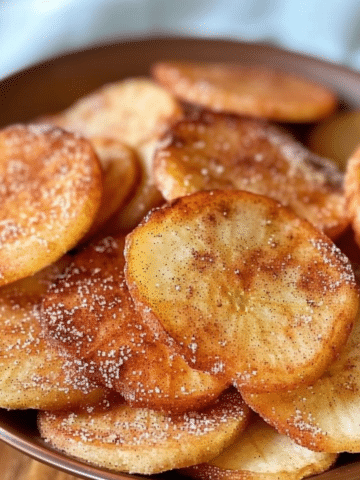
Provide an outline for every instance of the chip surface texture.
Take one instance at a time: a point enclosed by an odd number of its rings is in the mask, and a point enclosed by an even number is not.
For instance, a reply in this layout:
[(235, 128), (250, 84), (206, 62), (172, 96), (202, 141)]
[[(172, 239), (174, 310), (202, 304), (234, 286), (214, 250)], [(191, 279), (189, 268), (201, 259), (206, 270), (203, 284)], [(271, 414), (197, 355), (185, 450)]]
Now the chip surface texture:
[(174, 94), (185, 101), (196, 104), (211, 110), (264, 118), (275, 121), (294, 122), (309, 122), (321, 119), (331, 114), (337, 108), (337, 99), (335, 94), (323, 85), (316, 84), (306, 79), (297, 77), (287, 72), (274, 69), (265, 66), (217, 63), (199, 63), (169, 61), (156, 63), (153, 67), (152, 72), (155, 79)]
[(71, 455), (99, 466), (125, 472), (147, 474), (151, 474), (188, 466), (211, 459), (228, 446), (247, 425), (250, 412), (239, 393), (232, 389), (223, 393), (211, 406), (199, 411), (191, 411), (178, 415), (168, 415), (148, 409), (132, 408), (123, 403), (109, 402), (108, 408), (104, 410), (91, 409), (87, 412), (40, 412), (38, 424), (43, 438), (53, 446)]
[(325, 471), (336, 461), (337, 454), (314, 452), (298, 445), (289, 438), (278, 433), (260, 418), (256, 416), (251, 423), (232, 445), (226, 449), (217, 457), (205, 464), (196, 465), (185, 470), (185, 473), (193, 478), (206, 480), (210, 479), (215, 480), (299, 480), (305, 477)]
[(284, 205), (292, 208), (297, 215), (306, 219), (333, 239), (339, 236), (346, 228), (350, 222), (346, 209), (343, 188), (343, 174), (332, 161), (313, 154), (291, 136), (279, 128), (266, 122), (248, 118), (204, 112), (194, 118), (186, 118), (172, 125), (162, 139), (155, 155), (154, 164), (154, 176), (157, 186), (167, 201), (201, 190), (228, 189), (244, 190), (270, 197)]
[(98, 159), (90, 144), (86, 139), (54, 127), (34, 125), (14, 125), (1, 130), (0, 136), (0, 285), (31, 275), (52, 263), (77, 244), (89, 228), (100, 204), (102, 189), (101, 171)]

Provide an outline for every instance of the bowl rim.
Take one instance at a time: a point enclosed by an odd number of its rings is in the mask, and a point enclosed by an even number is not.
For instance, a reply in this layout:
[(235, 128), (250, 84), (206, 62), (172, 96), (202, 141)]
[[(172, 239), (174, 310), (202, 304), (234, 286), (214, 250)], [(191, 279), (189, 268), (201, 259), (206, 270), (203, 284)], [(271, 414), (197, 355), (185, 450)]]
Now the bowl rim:
[(125, 44), (141, 44), (148, 43), (181, 41), (189, 44), (194, 43), (219, 43), (253, 48), (255, 50), (260, 48), (268, 53), (277, 53), (283, 56), (292, 57), (296, 56), (298, 59), (302, 59), (313, 62), (317, 64), (321, 63), (330, 67), (334, 67), (338, 70), (351, 75), (358, 75), (360, 79), (360, 72), (353, 68), (341, 62), (330, 59), (324, 55), (318, 55), (310, 53), (305, 53), (292, 48), (286, 48), (274, 42), (269, 42), (266, 40), (248, 40), (240, 38), (221, 36), (212, 37), (206, 36), (195, 36), (187, 35), (183, 36), (172, 33), (150, 33), (141, 34), (104, 37), (101, 41), (90, 42), (80, 47), (72, 47), (60, 50), (53, 55), (49, 55), (23, 68), (16, 69), (15, 72), (0, 77), (0, 83), (7, 81), (19, 76), (23, 76), (30, 71), (39, 69), (65, 57), (77, 56), (81, 53), (87, 53), (91, 51), (98, 50), (107, 49)]

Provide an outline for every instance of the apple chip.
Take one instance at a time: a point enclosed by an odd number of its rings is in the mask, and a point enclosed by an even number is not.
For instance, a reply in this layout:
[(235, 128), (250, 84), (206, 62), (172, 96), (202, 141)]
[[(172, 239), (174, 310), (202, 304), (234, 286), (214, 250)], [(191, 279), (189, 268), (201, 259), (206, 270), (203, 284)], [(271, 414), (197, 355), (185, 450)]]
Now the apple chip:
[(345, 230), (350, 221), (347, 215), (343, 187), (343, 173), (329, 160), (316, 156), (280, 129), (263, 122), (251, 119), (217, 114), (203, 113), (197, 118), (185, 119), (173, 125), (164, 136), (155, 156), (154, 163), (154, 175), (157, 186), (167, 201), (201, 190), (222, 189), (233, 189), (244, 190), (268, 196), (291, 208), (300, 216), (308, 220), (332, 238), (336, 237)]
[(129, 198), (127, 203), (113, 216), (104, 231), (108, 234), (113, 235), (123, 232), (127, 233), (133, 229), (140, 222), (150, 209), (158, 206), (164, 202), (163, 197), (156, 186), (152, 173), (153, 167), (153, 161), (155, 152), (158, 145), (158, 138), (154, 137), (137, 148), (137, 152), (141, 168), (141, 175), (133, 195)]
[(114, 139), (102, 137), (92, 137), (91, 142), (99, 158), (103, 173), (103, 193), (101, 203), (98, 211), (90, 230), (86, 235), (86, 239), (88, 239), (103, 227), (107, 220), (125, 205), (133, 190), (138, 179), (140, 166), (135, 151), (131, 149), (124, 144)]
[(85, 139), (57, 128), (41, 125), (14, 125), (0, 130), (0, 286), (31, 275), (57, 260), (67, 251), (76, 245), (90, 227), (100, 205), (102, 190), (101, 169), (96, 155), (89, 142)]
[(190, 467), (182, 472), (196, 479), (213, 480), (300, 480), (306, 477), (326, 471), (334, 464), (337, 458), (337, 454), (314, 452), (298, 445), (288, 437), (278, 433), (257, 416), (234, 443), (228, 447), (217, 457), (206, 463)]
[(232, 390), (226, 392), (211, 406), (204, 410), (187, 412), (181, 415), (167, 415), (147, 409), (132, 408), (124, 404), (112, 403), (106, 411), (80, 412), (40, 412), (38, 421), (40, 432), (44, 439), (54, 447), (80, 459), (105, 468), (132, 473), (151, 474), (204, 462), (219, 454), (225, 447), (229, 445), (246, 426), (249, 414), (249, 410), (237, 392)]
[(332, 115), (324, 121), (316, 124), (309, 132), (307, 142), (308, 148), (319, 155), (333, 159), (339, 166), (341, 170), (345, 170), (347, 161), (358, 145), (360, 134), (360, 111), (339, 111)]
[(130, 405), (154, 408), (165, 411), (177, 412), (201, 407), (214, 401), (229, 384), (228, 380), (217, 377), (211, 374), (197, 371), (190, 367), (181, 356), (176, 345), (166, 334), (159, 325), (155, 332), (149, 329), (135, 309), (124, 279), (124, 237), (114, 238), (108, 237), (91, 245), (78, 254), (64, 273), (51, 285), (43, 302), (41, 321), (48, 338), (59, 348), (64, 348), (88, 373), (92, 378), (105, 386), (121, 393)]
[(276, 121), (289, 122), (311, 122), (320, 120), (334, 112), (337, 107), (337, 99), (335, 93), (323, 85), (315, 84), (307, 79), (298, 77), (287, 72), (273, 69), (265, 66), (218, 63), (197, 63), (173, 61), (164, 61), (154, 65), (151, 72), (157, 81), (182, 100), (216, 111), (264, 118)]
[(105, 85), (99, 89), (81, 98), (66, 110), (56, 115), (44, 117), (45, 121), (53, 121), (59, 126), (68, 130), (79, 132), (87, 137), (102, 136), (115, 139), (133, 147), (138, 147), (143, 143), (159, 135), (173, 119), (179, 118), (182, 114), (182, 110), (177, 101), (171, 94), (151, 80), (146, 78), (127, 78), (127, 79)]
[(125, 274), (130, 293), (146, 322), (155, 326), (160, 322), (168, 334), (176, 341), (189, 364), (201, 370), (225, 375), (240, 387), (257, 392), (289, 388), (300, 383), (310, 383), (319, 378), (344, 345), (350, 332), (357, 312), (359, 300), (353, 272), (349, 261), (329, 239), (310, 224), (270, 198), (242, 191), (229, 190), (200, 192), (177, 199), (170, 205), (152, 211), (142, 223), (127, 236), (125, 252), (126, 263)]
[(348, 210), (352, 220), (352, 224), (357, 244), (360, 245), (360, 146), (358, 146), (348, 161), (345, 173), (345, 195), (346, 197)]
[(18, 281), (0, 288), (0, 323), (1, 327), (0, 348), (0, 407), (10, 409), (26, 409), (30, 408), (47, 409), (57, 409), (75, 407), (84, 403), (90, 405), (96, 401), (104, 394), (103, 390), (91, 382), (79, 366), (64, 354), (56, 352), (46, 341), (42, 336), (39, 321), (39, 314), (41, 303), (41, 297), (56, 274), (64, 268), (69, 259), (64, 259), (30, 277)]

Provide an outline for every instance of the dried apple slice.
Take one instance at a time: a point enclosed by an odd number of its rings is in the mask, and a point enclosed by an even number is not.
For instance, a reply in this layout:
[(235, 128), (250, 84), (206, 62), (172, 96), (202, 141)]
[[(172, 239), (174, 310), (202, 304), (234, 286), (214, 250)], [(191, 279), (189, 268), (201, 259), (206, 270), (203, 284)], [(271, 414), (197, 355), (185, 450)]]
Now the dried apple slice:
[(183, 473), (193, 478), (207, 480), (297, 480), (326, 471), (334, 464), (337, 458), (336, 454), (316, 452), (300, 446), (286, 436), (280, 434), (257, 416), (255, 417), (245, 431), (239, 435), (238, 439), (218, 456), (209, 462), (184, 469)]
[(172, 199), (201, 190), (222, 189), (234, 189), (250, 191), (268, 196), (291, 208), (300, 216), (308, 220), (332, 238), (339, 236), (350, 223), (346, 210), (343, 188), (343, 174), (335, 164), (310, 152), (291, 136), (280, 129), (263, 122), (251, 119), (206, 113), (202, 113), (197, 119), (187, 118), (173, 125), (164, 136), (156, 153), (154, 161), (154, 174), (156, 185), (168, 201)]
[(232, 390), (226, 392), (211, 406), (204, 410), (187, 412), (181, 415), (167, 415), (147, 409), (132, 408), (124, 404), (112, 403), (107, 410), (88, 412), (40, 412), (38, 424), (42, 437), (54, 447), (63, 451), (67, 454), (96, 465), (118, 471), (145, 474), (151, 474), (191, 465), (208, 460), (217, 455), (234, 440), (247, 424), (249, 411), (238, 393)]
[(350, 262), (329, 239), (307, 222), (269, 198), (247, 192), (230, 190), (200, 192), (177, 199), (171, 205), (152, 211), (142, 223), (127, 236), (125, 252), (126, 262), (125, 272), (127, 284), (138, 309), (149, 325), (161, 323), (168, 334), (175, 339), (190, 365), (208, 372), (222, 372), (242, 387), (254, 391), (270, 391), (316, 380), (324, 371), (346, 342), (358, 309), (358, 294)]
[(360, 246), (360, 146), (358, 146), (348, 161), (346, 166), (344, 187), (348, 210), (352, 223), (356, 243)]
[(123, 255), (124, 237), (114, 238), (108, 237), (91, 245), (78, 254), (64, 273), (52, 285), (44, 298), (41, 321), (48, 338), (59, 348), (63, 348), (86, 370), (91, 377), (104, 385), (121, 393), (130, 405), (154, 408), (165, 411), (177, 412), (205, 406), (214, 401), (230, 383), (226, 379), (192, 369), (181, 356), (176, 345), (166, 334), (159, 325), (156, 331), (151, 331), (136, 310), (125, 283), (123, 270), (125, 261)]
[(328, 88), (284, 71), (273, 69), (265, 66), (218, 63), (197, 63), (173, 61), (164, 61), (154, 65), (152, 69), (153, 76), (165, 87), (182, 100), (216, 111), (259, 117), (284, 122), (311, 122), (319, 120), (333, 113), (337, 107), (337, 99), (335, 93)]
[(172, 120), (178, 118), (182, 115), (182, 110), (175, 98), (163, 88), (150, 79), (144, 78), (127, 78), (127, 79), (105, 85), (93, 92), (81, 98), (66, 110), (56, 115), (46, 117), (42, 120), (53, 122), (57, 125), (68, 130), (78, 132), (88, 137), (103, 136), (120, 141), (132, 147), (137, 147), (155, 136), (159, 136)]
[(67, 251), (76, 245), (90, 227), (99, 207), (102, 193), (102, 181), (101, 170), (98, 159), (89, 142), (85, 139), (57, 128), (37, 125), (14, 125), (1, 130), (0, 135), (0, 284), (1, 285), (29, 276), (57, 260)]
[(104, 231), (106, 234), (115, 235), (122, 232), (126, 233), (132, 230), (142, 219), (148, 212), (151, 209), (165, 202), (155, 183), (152, 173), (154, 155), (158, 145), (158, 138), (154, 137), (137, 148), (137, 152), (141, 169), (141, 175), (133, 195), (129, 198), (127, 203), (112, 217), (110, 221), (105, 227)]
[(136, 152), (121, 142), (110, 138), (100, 137), (94, 137), (90, 140), (99, 159), (102, 168), (103, 176), (103, 193), (101, 203), (98, 211), (90, 230), (86, 235), (86, 239), (88, 239), (101, 229), (109, 219), (112, 216), (125, 205), (133, 190), (138, 180), (140, 167)]
[(358, 145), (360, 133), (360, 111), (339, 111), (324, 121), (317, 124), (309, 131), (307, 142), (308, 148), (319, 155), (333, 159), (343, 171), (346, 169), (346, 163)]
[(1, 329), (0, 346), (0, 407), (10, 409), (60, 409), (76, 407), (82, 404), (91, 405), (104, 395), (104, 390), (89, 380), (77, 363), (63, 353), (56, 352), (43, 338), (39, 321), (39, 315), (42, 296), (51, 282), (70, 260), (63, 258), (55, 264), (42, 270), (33, 276), (18, 281), (0, 288), (0, 325)]

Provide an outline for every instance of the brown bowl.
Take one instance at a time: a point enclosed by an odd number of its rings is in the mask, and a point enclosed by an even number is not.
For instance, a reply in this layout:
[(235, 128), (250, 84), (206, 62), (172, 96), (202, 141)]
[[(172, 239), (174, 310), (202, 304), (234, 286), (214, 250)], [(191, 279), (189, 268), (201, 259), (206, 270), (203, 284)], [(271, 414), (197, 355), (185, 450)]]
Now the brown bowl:
[[(360, 109), (360, 74), (347, 68), (315, 58), (291, 52), (264, 44), (257, 44), (223, 40), (194, 39), (190, 38), (149, 37), (141, 40), (124, 40), (114, 43), (91, 47), (85, 50), (59, 56), (12, 75), (0, 82), (0, 127), (13, 123), (28, 121), (40, 115), (59, 111), (68, 106), (75, 100), (105, 83), (128, 77), (148, 74), (150, 65), (157, 60), (172, 59), (187, 59), (197, 61), (229, 61), (233, 62), (260, 63), (295, 73), (326, 85), (337, 92), (341, 100), (341, 108), (347, 110)], [(113, 472), (87, 464), (71, 458), (51, 448), (40, 438), (36, 425), (36, 411), (8, 411), (0, 409), (0, 439), (12, 446), (38, 460), (80, 477), (95, 480), (113, 480), (140, 479), (145, 477)], [(333, 469), (317, 476), (317, 480), (356, 480), (360, 478), (360, 455), (343, 454)], [(180, 479), (181, 475), (172, 472), (150, 477), (160, 479)]]

